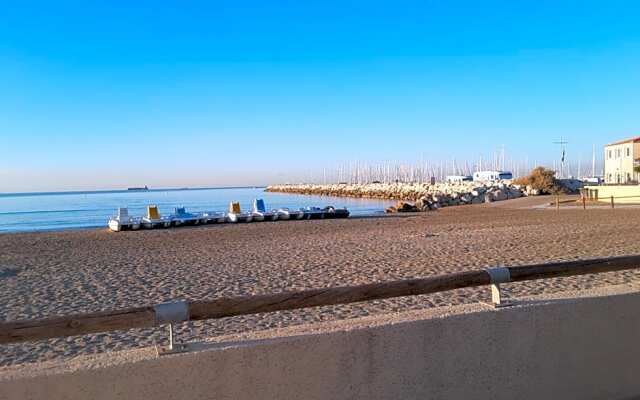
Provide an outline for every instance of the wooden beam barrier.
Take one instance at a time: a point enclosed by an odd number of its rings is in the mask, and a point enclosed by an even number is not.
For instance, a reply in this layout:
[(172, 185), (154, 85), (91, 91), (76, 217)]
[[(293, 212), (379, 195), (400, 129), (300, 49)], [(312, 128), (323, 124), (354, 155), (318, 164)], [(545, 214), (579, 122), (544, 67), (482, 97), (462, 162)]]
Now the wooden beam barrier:
[[(225, 298), (213, 300), (183, 302), (186, 309), (180, 320), (202, 320), (271, 312), (385, 299), (398, 297), (429, 294), (463, 288), (468, 288), (491, 284), (491, 278), (487, 270), (477, 270), (416, 279), (375, 283), (356, 286), (333, 287), (295, 292)], [(0, 323), (0, 344), (38, 340), (117, 330), (158, 326), (168, 322), (167, 315), (159, 315), (165, 304), (160, 305), (94, 313)], [(640, 255), (603, 258), (509, 267), (510, 282), (514, 282), (617, 271), (640, 268)]]

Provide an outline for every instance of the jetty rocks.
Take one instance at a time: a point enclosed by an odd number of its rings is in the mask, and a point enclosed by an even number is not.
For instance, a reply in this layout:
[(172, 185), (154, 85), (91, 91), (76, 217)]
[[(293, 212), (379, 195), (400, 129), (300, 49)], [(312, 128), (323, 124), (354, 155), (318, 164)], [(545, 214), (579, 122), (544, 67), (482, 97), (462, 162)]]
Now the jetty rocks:
[(508, 181), (501, 182), (470, 182), (448, 183), (392, 183), (388, 184), (380, 183), (358, 184), (297, 184), (273, 185), (266, 188), (266, 192), (274, 192), (343, 197), (374, 198), (389, 200), (400, 200), (397, 204), (386, 209), (387, 212), (412, 212), (434, 210), (442, 207), (508, 200), (532, 194), (531, 190), (512, 184)]

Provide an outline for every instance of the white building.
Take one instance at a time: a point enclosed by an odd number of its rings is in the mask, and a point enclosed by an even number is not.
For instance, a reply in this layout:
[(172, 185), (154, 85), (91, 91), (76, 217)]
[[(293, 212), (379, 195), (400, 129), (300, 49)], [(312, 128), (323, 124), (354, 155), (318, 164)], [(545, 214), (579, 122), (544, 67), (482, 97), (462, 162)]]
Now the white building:
[(638, 183), (639, 174), (634, 171), (634, 166), (639, 165), (640, 161), (640, 137), (636, 137), (609, 144), (604, 146), (604, 180), (606, 184), (615, 184)]
[(473, 181), (486, 182), (490, 181), (509, 180), (513, 179), (512, 173), (507, 171), (478, 171), (473, 173)]

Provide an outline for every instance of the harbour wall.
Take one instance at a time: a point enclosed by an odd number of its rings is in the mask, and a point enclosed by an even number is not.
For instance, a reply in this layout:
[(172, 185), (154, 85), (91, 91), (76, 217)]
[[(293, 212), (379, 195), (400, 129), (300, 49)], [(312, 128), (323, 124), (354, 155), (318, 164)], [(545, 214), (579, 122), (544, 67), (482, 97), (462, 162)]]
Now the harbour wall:
[(640, 294), (637, 287), (619, 286), (603, 289), (527, 299), (509, 307), (496, 309), (479, 304), (424, 310), (290, 328), (228, 337), (221, 343), (194, 345), (191, 352), (157, 357), (151, 348), (86, 357), (63, 363), (47, 363), (25, 367), (0, 369), (0, 399), (217, 399), (467, 399), (471, 398), (518, 399), (560, 398), (567, 399), (629, 399), (639, 395), (640, 347), (637, 342), (640, 334)]
[(469, 204), (474, 204), (518, 198), (528, 194), (526, 189), (506, 182), (488, 182), (484, 183), (476, 182), (442, 183), (429, 184), (425, 183), (399, 183), (385, 184), (381, 183), (359, 184), (328, 184), (324, 185), (304, 184), (271, 185), (266, 188), (266, 192), (274, 192), (342, 197), (375, 198), (419, 202), (419, 209), (432, 209), (442, 207)]

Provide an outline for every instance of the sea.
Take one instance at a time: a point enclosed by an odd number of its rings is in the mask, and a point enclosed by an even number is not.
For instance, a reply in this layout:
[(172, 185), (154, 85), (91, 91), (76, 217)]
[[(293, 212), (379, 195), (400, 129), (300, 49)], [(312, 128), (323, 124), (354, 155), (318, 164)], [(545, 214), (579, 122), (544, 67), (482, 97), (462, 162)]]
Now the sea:
[(109, 217), (115, 214), (118, 207), (128, 207), (130, 216), (145, 216), (147, 205), (157, 205), (162, 216), (173, 212), (174, 208), (184, 206), (190, 212), (211, 211), (227, 211), (230, 201), (239, 201), (243, 210), (249, 210), (254, 198), (263, 198), (268, 209), (286, 207), (294, 209), (310, 206), (324, 207), (329, 205), (348, 208), (352, 216), (369, 216), (384, 213), (384, 208), (394, 203), (382, 200), (270, 193), (259, 187), (241, 188), (119, 190), (107, 191), (25, 193), (0, 193), (0, 232), (24, 232), (106, 227)]

